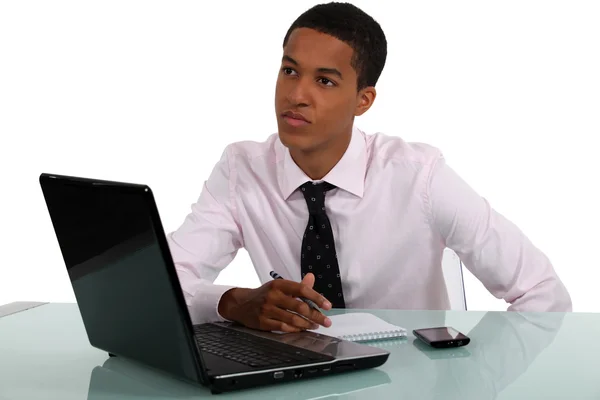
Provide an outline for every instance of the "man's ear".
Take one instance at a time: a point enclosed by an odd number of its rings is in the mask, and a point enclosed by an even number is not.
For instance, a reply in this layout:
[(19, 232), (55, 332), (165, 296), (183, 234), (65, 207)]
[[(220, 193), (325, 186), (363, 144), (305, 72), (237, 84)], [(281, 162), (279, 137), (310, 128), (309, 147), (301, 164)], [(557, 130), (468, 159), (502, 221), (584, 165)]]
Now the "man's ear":
[(369, 86), (360, 90), (357, 96), (357, 104), (355, 110), (355, 116), (360, 116), (366, 112), (371, 107), (375, 100), (376, 96), (376, 90), (374, 86)]

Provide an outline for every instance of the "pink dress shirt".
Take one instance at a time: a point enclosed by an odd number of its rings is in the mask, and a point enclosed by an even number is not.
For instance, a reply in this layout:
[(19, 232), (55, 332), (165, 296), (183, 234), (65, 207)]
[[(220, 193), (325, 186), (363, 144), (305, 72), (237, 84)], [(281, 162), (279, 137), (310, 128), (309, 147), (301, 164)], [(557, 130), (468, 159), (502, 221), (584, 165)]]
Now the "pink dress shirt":
[[(455, 251), (465, 265), (494, 296), (510, 303), (509, 310), (528, 311), (572, 311), (571, 299), (548, 259), (515, 225), (497, 212), (447, 165), (440, 150), (426, 144), (405, 142), (401, 138), (377, 134), (367, 134), (354, 127), (349, 147), (339, 162), (323, 179), (337, 187), (326, 194), (326, 210), (332, 225), (347, 308), (406, 309), (449, 309), (449, 300), (441, 265), (444, 247)], [(223, 320), (217, 310), (220, 298), (231, 286), (213, 284), (218, 275), (234, 258), (239, 248), (245, 248), (262, 283), (270, 281), (271, 269), (285, 278), (301, 281), (300, 250), (308, 215), (306, 203), (298, 187), (311, 179), (297, 166), (277, 136), (273, 134), (264, 142), (238, 142), (228, 146), (203, 187), (199, 198), (180, 227), (167, 235), (170, 248), (193, 322)]]

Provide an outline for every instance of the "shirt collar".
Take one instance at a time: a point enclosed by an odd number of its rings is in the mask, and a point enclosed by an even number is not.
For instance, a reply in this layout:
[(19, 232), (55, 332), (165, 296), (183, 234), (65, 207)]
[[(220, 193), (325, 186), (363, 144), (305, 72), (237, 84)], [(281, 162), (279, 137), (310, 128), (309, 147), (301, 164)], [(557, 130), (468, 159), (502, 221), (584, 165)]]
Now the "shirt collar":
[[(364, 183), (366, 168), (366, 140), (362, 132), (358, 128), (353, 127), (351, 139), (350, 143), (346, 151), (340, 160), (334, 167), (322, 180), (330, 183), (341, 189), (351, 193), (362, 198), (364, 191)], [(280, 176), (279, 183), (283, 197), (287, 200), (292, 193), (300, 186), (308, 181), (312, 181), (297, 165), (293, 160), (288, 149), (281, 145), (284, 151), (283, 158), (283, 171)]]

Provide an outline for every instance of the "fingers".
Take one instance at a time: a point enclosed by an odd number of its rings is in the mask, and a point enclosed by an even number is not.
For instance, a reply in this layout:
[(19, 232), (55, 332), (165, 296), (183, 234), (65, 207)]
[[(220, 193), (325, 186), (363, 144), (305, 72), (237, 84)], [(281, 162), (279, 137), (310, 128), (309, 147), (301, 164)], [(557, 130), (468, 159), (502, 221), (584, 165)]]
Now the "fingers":
[[(260, 329), (277, 330), (288, 332), (299, 332), (308, 329), (314, 329), (318, 326), (312, 322), (305, 319), (300, 316), (281, 308), (280, 307), (275, 299), (270, 298), (270, 301), (262, 306), (259, 318)], [(284, 299), (285, 295), (281, 294), (278, 296)]]
[(298, 332), (310, 329), (317, 329), (319, 325), (326, 327), (331, 326), (331, 321), (319, 310), (313, 308), (297, 298), (310, 300), (319, 307), (326, 309), (331, 309), (331, 303), (312, 289), (315, 279), (313, 274), (307, 274), (301, 283), (280, 279), (272, 281), (262, 287), (262, 300), (259, 306), (260, 310), (254, 321), (260, 325), (259, 329), (274, 330), (285, 332)]
[(311, 288), (313, 288), (315, 281), (315, 279), (314, 274), (310, 273), (307, 273), (302, 280), (301, 283)]
[(330, 310), (332, 306), (328, 300), (312, 289), (312, 285), (314, 284), (314, 275), (308, 273), (301, 283), (287, 280), (281, 280), (273, 281), (277, 288), (284, 293), (293, 297), (300, 297), (311, 300), (319, 307), (325, 310)]
[[(323, 314), (320, 311), (312, 309), (309, 305), (301, 301), (294, 298), (288, 296), (283, 293), (278, 303), (279, 307), (289, 310), (301, 315), (311, 321), (320, 325), (327, 327), (331, 326), (331, 321)], [(316, 327), (312, 328), (306, 328), (309, 329), (316, 329)]]
[[(318, 328), (318, 325), (315, 323), (306, 319), (299, 315), (279, 307), (275, 307), (270, 311), (271, 318), (276, 320), (281, 321), (290, 326), (301, 329), (301, 330), (314, 329)], [(292, 301), (298, 301), (293, 299), (292, 299)]]

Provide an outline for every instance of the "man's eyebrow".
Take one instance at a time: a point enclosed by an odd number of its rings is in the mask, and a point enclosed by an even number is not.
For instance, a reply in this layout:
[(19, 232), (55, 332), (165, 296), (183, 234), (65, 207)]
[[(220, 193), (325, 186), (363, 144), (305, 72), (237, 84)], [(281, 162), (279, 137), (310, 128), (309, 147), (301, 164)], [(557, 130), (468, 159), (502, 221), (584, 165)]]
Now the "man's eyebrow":
[(298, 64), (299, 66), (298, 62), (291, 57), (287, 55), (284, 55), (282, 59), (282, 62), (285, 61), (289, 62), (297, 66)]
[(343, 77), (340, 71), (334, 68), (318, 68), (317, 71), (321, 73), (327, 74), (331, 74), (336, 75), (342, 80), (343, 80)]
[[(343, 78), (342, 74), (338, 69), (334, 68), (328, 68), (322, 67), (317, 69), (318, 72), (326, 74), (330, 74), (338, 76), (339, 78), (343, 80)], [(296, 66), (299, 66), (299, 64), (296, 60), (291, 57), (285, 54), (282, 58), (282, 62), (286, 61)]]

